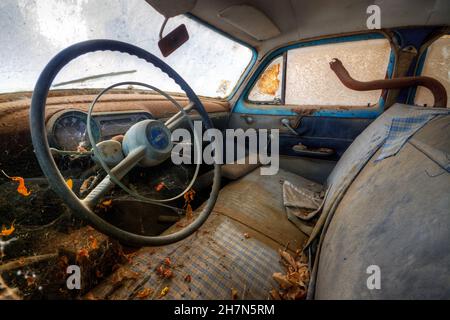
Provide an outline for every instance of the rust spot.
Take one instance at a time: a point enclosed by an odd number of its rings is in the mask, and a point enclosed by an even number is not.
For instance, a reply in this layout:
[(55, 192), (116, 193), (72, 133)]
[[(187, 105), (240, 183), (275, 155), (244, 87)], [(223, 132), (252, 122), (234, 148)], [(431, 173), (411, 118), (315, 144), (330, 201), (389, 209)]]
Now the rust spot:
[(260, 78), (257, 83), (257, 87), (258, 89), (261, 93), (270, 95), (274, 96), (277, 92), (280, 84), (280, 80), (278, 78), (280, 71), (280, 65), (279, 63), (270, 66), (266, 69)]
[(291, 111), (294, 112), (299, 115), (306, 116), (311, 115), (315, 112), (319, 110), (318, 108), (292, 108)]

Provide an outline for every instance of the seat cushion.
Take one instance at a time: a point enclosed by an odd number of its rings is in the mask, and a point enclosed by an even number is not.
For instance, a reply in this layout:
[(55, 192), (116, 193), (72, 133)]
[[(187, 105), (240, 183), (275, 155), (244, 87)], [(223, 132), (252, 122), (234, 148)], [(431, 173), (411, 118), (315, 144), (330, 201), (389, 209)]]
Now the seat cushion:
[[(272, 277), (273, 272), (282, 272), (283, 268), (279, 261), (278, 249), (287, 247), (292, 251), (301, 248), (307, 237), (287, 220), (283, 205), (282, 192), (282, 184), (286, 180), (298, 185), (320, 185), (283, 170), (273, 176), (261, 176), (258, 168), (244, 177), (225, 186), (221, 191), (215, 207), (208, 221), (195, 233), (186, 239), (174, 244), (162, 247), (146, 247), (137, 251), (126, 265), (122, 266), (100, 285), (90, 292), (94, 297), (104, 299), (130, 299), (137, 298), (140, 292), (150, 293), (143, 298), (159, 298), (163, 288), (170, 287), (163, 299), (231, 299), (231, 290), (235, 289), (240, 299), (266, 299), (271, 289), (277, 286)], [(170, 259), (170, 267), (163, 267), (172, 271), (175, 276), (166, 280), (155, 270), (163, 264), (166, 258)], [(165, 233), (177, 231), (185, 221), (181, 221)]]

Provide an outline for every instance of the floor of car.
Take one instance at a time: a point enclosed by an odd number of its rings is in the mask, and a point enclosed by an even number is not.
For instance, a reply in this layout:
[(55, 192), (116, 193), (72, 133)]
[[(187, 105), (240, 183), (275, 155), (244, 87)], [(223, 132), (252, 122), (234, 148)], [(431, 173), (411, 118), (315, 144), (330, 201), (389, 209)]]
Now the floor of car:
[[(103, 282), (87, 294), (88, 297), (98, 299), (230, 299), (233, 295), (240, 299), (268, 299), (270, 289), (277, 287), (271, 275), (275, 272), (281, 272), (283, 268), (279, 261), (278, 249), (287, 248), (292, 251), (301, 248), (307, 238), (287, 219), (283, 204), (282, 187), (283, 180), (287, 180), (297, 185), (305, 185), (315, 188), (320, 188), (319, 184), (312, 182), (292, 173), (282, 170), (273, 176), (261, 176), (257, 169), (244, 177), (229, 184), (221, 190), (217, 203), (208, 221), (195, 233), (183, 241), (167, 246), (154, 248), (150, 247), (142, 248), (131, 257), (129, 262), (119, 268)], [(182, 226), (185, 222), (181, 221), (166, 232), (173, 232)]]

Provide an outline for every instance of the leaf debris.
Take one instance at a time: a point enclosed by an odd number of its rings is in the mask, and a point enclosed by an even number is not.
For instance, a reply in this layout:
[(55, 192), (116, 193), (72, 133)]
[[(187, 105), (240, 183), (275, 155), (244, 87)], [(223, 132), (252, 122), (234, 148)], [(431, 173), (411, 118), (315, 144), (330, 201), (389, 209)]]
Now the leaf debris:
[(285, 274), (278, 272), (272, 275), (273, 279), (278, 283), (280, 290), (274, 289), (270, 291), (270, 296), (276, 300), (297, 300), (306, 298), (307, 291), (310, 278), (310, 275), (306, 257), (302, 254), (297, 253), (297, 257), (295, 258), (288, 252), (285, 250), (279, 250), (279, 253), (286, 268), (286, 272)]

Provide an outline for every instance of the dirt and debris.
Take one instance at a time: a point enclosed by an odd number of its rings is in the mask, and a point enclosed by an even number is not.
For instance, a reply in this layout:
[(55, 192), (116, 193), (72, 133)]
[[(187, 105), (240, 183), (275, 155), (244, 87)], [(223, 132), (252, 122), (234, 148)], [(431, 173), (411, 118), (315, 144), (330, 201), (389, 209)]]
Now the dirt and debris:
[(19, 300), (20, 298), (17, 292), (17, 289), (13, 289), (6, 285), (6, 284), (0, 274), (0, 300)]
[(149, 295), (153, 293), (153, 289), (149, 288), (145, 288), (143, 289), (136, 294), (136, 297), (140, 299), (144, 299), (148, 297)]
[(238, 292), (235, 288), (231, 288), (231, 299), (233, 300), (237, 300), (239, 298), (238, 293)]
[(274, 288), (270, 292), (271, 299), (280, 300), (298, 300), (305, 299), (306, 297), (308, 286), (310, 279), (310, 274), (307, 262), (307, 257), (299, 251), (293, 257), (287, 250), (279, 250), (282, 263), (286, 269), (285, 273), (278, 272), (273, 274), (273, 279), (280, 285), (278, 290)]
[(167, 188), (164, 182), (161, 182), (157, 184), (155, 188), (156, 191), (159, 192), (164, 188)]
[(138, 273), (126, 268), (121, 268), (116, 272), (115, 272), (111, 280), (111, 281), (114, 285), (118, 285), (123, 283), (125, 281), (130, 280), (134, 280), (138, 279), (139, 275)]
[(170, 289), (167, 285), (166, 287), (163, 288), (160, 293), (159, 298), (161, 298), (165, 296), (166, 296)]
[(193, 216), (193, 210), (191, 204), (192, 201), (194, 200), (195, 196), (196, 193), (194, 189), (189, 189), (184, 195), (184, 197), (185, 203), (183, 207), (186, 211), (186, 217), (188, 221), (192, 220)]
[(297, 114), (297, 115), (304, 116), (310, 116), (314, 114), (316, 112), (320, 110), (319, 108), (313, 108), (307, 107), (301, 106), (303, 107), (291, 108), (291, 111)]
[(170, 279), (174, 277), (175, 275), (173, 271), (174, 266), (172, 264), (170, 257), (166, 257), (163, 261), (163, 263), (159, 265), (156, 269), (156, 273), (162, 278), (166, 279)]

